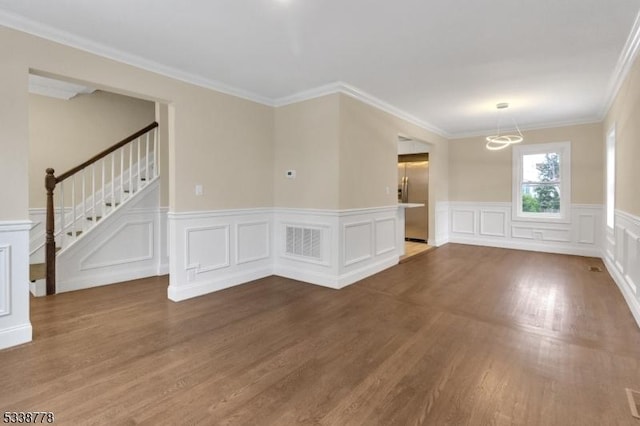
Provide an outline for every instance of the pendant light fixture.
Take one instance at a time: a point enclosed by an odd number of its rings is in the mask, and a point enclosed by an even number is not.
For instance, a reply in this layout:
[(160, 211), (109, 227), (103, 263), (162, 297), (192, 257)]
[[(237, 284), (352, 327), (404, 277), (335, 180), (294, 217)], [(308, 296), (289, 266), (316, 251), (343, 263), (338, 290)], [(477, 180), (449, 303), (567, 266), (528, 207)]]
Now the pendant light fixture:
[(486, 147), (489, 150), (501, 150), (513, 144), (519, 143), (523, 141), (523, 136), (514, 118), (510, 117), (516, 132), (510, 133), (503, 133), (502, 127), (505, 120), (506, 109), (510, 106), (508, 103), (503, 102), (496, 105), (498, 112), (498, 116), (497, 133), (494, 135), (486, 137), (487, 142)]

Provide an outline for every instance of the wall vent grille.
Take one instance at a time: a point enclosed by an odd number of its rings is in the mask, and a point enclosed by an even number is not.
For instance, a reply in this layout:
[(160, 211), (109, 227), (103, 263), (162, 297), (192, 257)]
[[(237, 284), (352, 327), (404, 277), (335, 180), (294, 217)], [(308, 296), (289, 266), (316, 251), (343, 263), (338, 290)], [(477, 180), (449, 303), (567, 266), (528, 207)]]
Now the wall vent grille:
[(286, 254), (304, 257), (317, 260), (322, 260), (321, 249), (321, 231), (320, 229), (291, 226), (286, 226)]

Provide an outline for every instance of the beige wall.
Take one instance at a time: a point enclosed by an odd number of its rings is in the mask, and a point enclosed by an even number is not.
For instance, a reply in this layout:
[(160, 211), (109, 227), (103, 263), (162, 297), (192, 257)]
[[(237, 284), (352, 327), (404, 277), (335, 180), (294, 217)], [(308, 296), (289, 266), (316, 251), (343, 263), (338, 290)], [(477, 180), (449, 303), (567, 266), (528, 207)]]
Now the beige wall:
[(401, 134), (430, 144), (430, 193), (434, 197), (432, 201), (440, 201), (447, 200), (447, 170), (448, 160), (446, 139), (401, 119), (346, 95), (340, 95), (341, 140), (340, 145), (340, 208), (344, 209), (385, 206), (397, 204), (397, 173), (398, 135)]
[[(430, 143), (432, 147), (432, 158), (436, 158), (431, 170), (433, 180), (439, 184), (433, 192), (434, 200), (446, 200), (447, 152), (446, 140), (430, 132), (344, 94), (333, 94), (276, 109), (275, 166), (275, 206), (283, 207), (337, 209), (349, 209), (388, 206), (397, 204), (397, 167), (398, 135), (403, 134)], [(296, 169), (297, 179), (287, 179), (284, 172), (289, 169)]]
[[(28, 143), (27, 95), (28, 70), (21, 57), (16, 55), (6, 43), (0, 43), (0, 56), (2, 60), (2, 66), (0, 66), (0, 180), (2, 184), (0, 188), (0, 220), (26, 220), (28, 216)], [(2, 35), (0, 31), (0, 40)]]
[(51, 167), (55, 169), (57, 174), (61, 174), (138, 130), (153, 122), (155, 118), (155, 108), (154, 103), (129, 97), (101, 91), (90, 94), (79, 95), (69, 100), (65, 100), (31, 94), (28, 96), (29, 104), (29, 208), (45, 207), (46, 197), (44, 186), (45, 169)]
[(448, 201), (448, 144), (446, 139), (397, 117), (341, 93), (340, 98), (340, 209), (362, 208), (395, 205), (397, 201), (397, 170), (398, 138), (399, 134), (428, 143), (430, 151), (429, 231), (429, 239), (435, 239), (436, 230), (435, 221), (436, 201)]
[[(175, 155), (169, 157), (170, 176), (175, 176), (170, 186), (169, 203), (173, 212), (271, 206), (273, 201), (273, 108), (185, 83), (16, 31), (0, 27), (0, 54), (4, 58), (0, 76), (0, 148), (2, 152), (0, 163), (0, 179), (14, 184), (10, 186), (4, 186), (0, 195), (12, 203), (4, 203), (0, 211), (0, 219), (13, 220), (28, 219), (28, 113), (27, 76), (30, 68), (46, 75), (60, 76), (104, 90), (150, 100), (170, 103), (173, 114), (169, 114), (172, 127), (169, 139), (170, 149)], [(194, 185), (203, 184), (205, 197), (195, 197)]]
[[(485, 148), (486, 143), (483, 137), (451, 140), (449, 144), (449, 156), (450, 160), (449, 179), (450, 201), (510, 202), (512, 197), (512, 150), (508, 148), (500, 151), (490, 151)], [(524, 138), (523, 144), (532, 144), (571, 141), (572, 203), (585, 204), (603, 204), (603, 174), (604, 160), (602, 155), (603, 149), (602, 124), (589, 124), (545, 129), (523, 132)]]
[[(277, 108), (275, 112), (275, 136), (274, 203), (277, 207), (300, 208), (339, 209), (339, 115), (340, 97), (336, 94)], [(285, 172), (292, 169), (296, 171), (296, 179), (286, 179)]]
[[(620, 89), (605, 119), (603, 129), (602, 139), (614, 125), (616, 132), (616, 193), (615, 208), (640, 217), (640, 168), (638, 164), (640, 159), (640, 58), (638, 58), (632, 68)], [(604, 156), (604, 151), (600, 154)]]

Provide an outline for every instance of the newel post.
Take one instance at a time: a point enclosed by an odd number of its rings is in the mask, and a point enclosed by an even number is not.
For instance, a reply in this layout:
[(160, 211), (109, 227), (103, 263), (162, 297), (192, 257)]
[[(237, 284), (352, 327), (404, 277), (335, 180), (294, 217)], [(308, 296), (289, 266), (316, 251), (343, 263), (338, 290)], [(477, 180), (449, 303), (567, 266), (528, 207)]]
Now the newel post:
[(56, 293), (56, 263), (55, 259), (56, 253), (56, 248), (54, 232), (54, 221), (55, 217), (54, 210), (53, 195), (56, 184), (56, 178), (54, 175), (55, 170), (49, 167), (46, 171), (45, 184), (47, 194), (46, 211), (46, 241), (45, 245), (46, 261), (46, 295), (52, 295)]

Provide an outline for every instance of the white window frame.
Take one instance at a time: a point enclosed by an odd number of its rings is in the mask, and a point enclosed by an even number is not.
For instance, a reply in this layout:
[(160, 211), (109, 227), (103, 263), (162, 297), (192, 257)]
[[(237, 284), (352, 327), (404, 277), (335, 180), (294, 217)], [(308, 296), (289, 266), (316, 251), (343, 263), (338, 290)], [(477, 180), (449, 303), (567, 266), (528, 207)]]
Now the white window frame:
[(615, 125), (607, 132), (606, 143), (606, 151), (605, 155), (606, 167), (606, 183), (605, 188), (606, 206), (605, 222), (609, 230), (613, 230), (615, 225), (615, 193), (616, 185), (615, 181), (616, 169), (616, 160), (615, 156), (616, 146), (616, 136)]
[[(527, 221), (546, 222), (569, 223), (571, 211), (571, 142), (555, 142), (553, 143), (519, 145), (513, 146), (513, 172), (512, 195), (512, 219), (515, 221)], [(522, 211), (522, 199), (523, 155), (551, 153), (550, 152), (558, 153), (560, 157), (560, 186), (561, 200), (559, 213), (531, 213)]]

